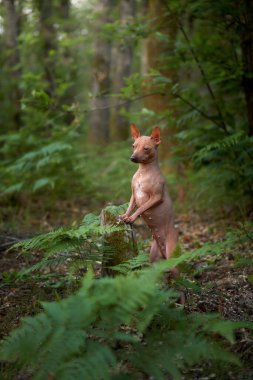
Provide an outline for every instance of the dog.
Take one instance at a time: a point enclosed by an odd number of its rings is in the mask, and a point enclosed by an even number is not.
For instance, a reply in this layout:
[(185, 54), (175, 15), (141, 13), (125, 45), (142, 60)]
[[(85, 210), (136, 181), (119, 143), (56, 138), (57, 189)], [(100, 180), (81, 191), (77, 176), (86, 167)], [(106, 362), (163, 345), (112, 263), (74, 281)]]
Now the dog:
[[(160, 137), (160, 128), (155, 126), (150, 136), (141, 136), (137, 127), (131, 123), (130, 128), (131, 134), (134, 141), (133, 146), (133, 153), (130, 158), (132, 162), (139, 164), (139, 168), (132, 178), (132, 194), (128, 209), (120, 218), (126, 223), (132, 224), (141, 215), (151, 231), (153, 239), (151, 244), (150, 259), (152, 263), (162, 259), (169, 259), (172, 255), (177, 243), (178, 235), (174, 226), (174, 222), (172, 206), (172, 202), (168, 193), (165, 180), (160, 170), (158, 162), (158, 147), (161, 142)], [(178, 274), (178, 271), (175, 267), (172, 271), (173, 274)]]

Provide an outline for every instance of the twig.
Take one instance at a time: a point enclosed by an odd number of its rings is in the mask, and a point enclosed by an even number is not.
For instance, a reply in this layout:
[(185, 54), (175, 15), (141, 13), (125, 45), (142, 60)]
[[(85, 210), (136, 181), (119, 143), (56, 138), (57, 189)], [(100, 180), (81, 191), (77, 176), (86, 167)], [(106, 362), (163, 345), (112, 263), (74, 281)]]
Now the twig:
[(219, 123), (219, 126), (228, 134), (227, 128), (225, 123), (223, 117), (221, 110), (215, 96), (211, 86), (207, 79), (205, 72), (202, 65), (199, 60), (199, 59), (194, 50), (188, 37), (180, 20), (178, 18), (178, 24), (188, 44), (190, 50), (201, 73), (202, 77), (211, 97), (221, 120), (221, 123)]
[(178, 98), (183, 102), (188, 105), (191, 109), (196, 110), (200, 115), (209, 120), (210, 120), (219, 127), (221, 127), (221, 125), (217, 122), (216, 122), (214, 118), (203, 111), (193, 104), (188, 100), (181, 96), (180, 94), (176, 93), (175, 95), (175, 93), (171, 95), (173, 95), (177, 98)]
[(140, 96), (133, 99), (130, 99), (126, 101), (120, 102), (122, 103), (112, 104), (108, 106), (100, 107), (90, 109), (86, 109), (83, 111), (87, 113), (91, 112), (94, 112), (98, 110), (100, 110), (112, 108), (116, 108), (127, 104), (136, 101), (140, 100), (147, 97), (155, 95), (159, 95), (163, 96), (166, 94), (159, 92), (155, 92), (153, 93), (145, 94)]
[(20, 240), (15, 237), (4, 235), (0, 235), (0, 239), (1, 238), (7, 239), (15, 241), (19, 241)]
[[(5, 242), (7, 243), (0, 244), (0, 251), (3, 247), (4, 249), (10, 246), (14, 245), (14, 242)], [(19, 242), (19, 240), (15, 241), (18, 242)]]

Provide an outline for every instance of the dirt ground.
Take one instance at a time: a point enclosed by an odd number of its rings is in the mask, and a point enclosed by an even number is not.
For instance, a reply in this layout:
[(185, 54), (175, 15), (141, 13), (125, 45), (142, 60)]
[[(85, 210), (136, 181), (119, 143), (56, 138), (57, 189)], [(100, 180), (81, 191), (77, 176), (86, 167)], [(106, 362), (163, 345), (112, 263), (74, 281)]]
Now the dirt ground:
[[(185, 308), (186, 312), (213, 312), (218, 313), (225, 319), (236, 321), (253, 321), (253, 300), (252, 267), (242, 260), (238, 260), (238, 255), (243, 258), (243, 246), (241, 252), (235, 251), (212, 258), (207, 256), (190, 263), (191, 274), (184, 276), (189, 277), (193, 286), (185, 290), (186, 300)], [(0, 232), (0, 239), (0, 338), (4, 337), (8, 332), (18, 325), (21, 317), (37, 313), (40, 309), (40, 301), (54, 299), (68, 293), (58, 289), (44, 287), (43, 284), (31, 279), (27, 282), (19, 283), (12, 281), (12, 274), (31, 263), (36, 263), (41, 258), (37, 252), (29, 257), (19, 256), (15, 252), (7, 251), (11, 244), (24, 237), (14, 235), (9, 232)], [(243, 365), (239, 368), (233, 368), (218, 372), (207, 364), (203, 366), (195, 367), (185, 373), (185, 379), (190, 380), (224, 379), (231, 380), (253, 380), (253, 338), (246, 329), (240, 329), (236, 334), (236, 342), (233, 347), (233, 351), (241, 357)], [(195, 214), (191, 215), (179, 215), (176, 221), (177, 226), (180, 232), (180, 241), (183, 247), (188, 250), (200, 247), (207, 242), (221, 240), (224, 236), (224, 232), (228, 226), (226, 221), (221, 221), (210, 224), (210, 221), (204, 219)], [(143, 238), (147, 238), (147, 230), (140, 224), (137, 229)], [(247, 257), (253, 254), (253, 247), (247, 246)]]

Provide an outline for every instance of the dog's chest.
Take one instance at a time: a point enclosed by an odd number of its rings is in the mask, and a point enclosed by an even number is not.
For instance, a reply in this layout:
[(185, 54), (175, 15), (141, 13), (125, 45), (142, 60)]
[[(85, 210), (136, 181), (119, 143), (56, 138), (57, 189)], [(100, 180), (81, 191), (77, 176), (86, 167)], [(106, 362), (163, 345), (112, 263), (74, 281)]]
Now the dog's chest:
[(133, 182), (133, 186), (134, 190), (135, 198), (137, 205), (138, 206), (139, 206), (148, 200), (150, 196), (152, 185), (150, 182), (150, 179), (146, 176), (140, 174), (136, 176)]
[(140, 198), (144, 196), (145, 195), (145, 191), (141, 182), (138, 182), (136, 186), (135, 187), (135, 193), (137, 198)]

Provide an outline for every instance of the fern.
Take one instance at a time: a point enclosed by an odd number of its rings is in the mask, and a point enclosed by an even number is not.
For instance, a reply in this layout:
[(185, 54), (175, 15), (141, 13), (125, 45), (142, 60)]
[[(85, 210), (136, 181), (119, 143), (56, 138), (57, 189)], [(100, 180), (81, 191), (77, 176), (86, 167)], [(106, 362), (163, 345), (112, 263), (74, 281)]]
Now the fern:
[(36, 316), (25, 318), (19, 328), (15, 330), (1, 343), (0, 360), (19, 362), (22, 368), (27, 368), (31, 371), (33, 379), (46, 379), (50, 377), (57, 379), (111, 379), (116, 375), (127, 375), (132, 376), (141, 371), (147, 375), (163, 380), (170, 375), (175, 379), (181, 379), (181, 371), (186, 366), (191, 366), (204, 360), (216, 360), (238, 364), (238, 359), (215, 341), (212, 334), (220, 334), (232, 342), (234, 329), (242, 327), (252, 328), (252, 324), (240, 322), (235, 324), (221, 321), (215, 316), (196, 314), (188, 315), (181, 309), (174, 306), (175, 295), (173, 291), (161, 290), (158, 285), (165, 266), (160, 264), (123, 276), (96, 280), (89, 274), (85, 277), (81, 289), (75, 294), (58, 302), (43, 303), (44, 311)]
[[(158, 264), (161, 268), (170, 269), (176, 266), (179, 267), (182, 272), (189, 272), (189, 263), (202, 257), (209, 257), (206, 261), (210, 262), (222, 256), (223, 253), (234, 252), (234, 249), (240, 245), (251, 242), (253, 240), (252, 223), (248, 222), (246, 225), (242, 225), (241, 228), (231, 229), (226, 235), (224, 239), (219, 241), (206, 243), (201, 247), (190, 251), (186, 251), (178, 244), (173, 254), (173, 257), (166, 261)], [(125, 275), (132, 271), (141, 269), (149, 265), (149, 255), (142, 253), (132, 259), (110, 268), (120, 273)], [(194, 284), (186, 284), (192, 286), (194, 287)], [(182, 284), (186, 283), (188, 281), (183, 281)], [(198, 272), (201, 270), (199, 267)]]
[(50, 156), (51, 161), (53, 159), (52, 155), (56, 154), (59, 152), (68, 151), (72, 149), (71, 145), (61, 142), (55, 142), (44, 146), (41, 148), (37, 150), (26, 153), (18, 159), (13, 164), (8, 167), (7, 172), (16, 172), (17, 170), (21, 170), (26, 166), (33, 166), (33, 161), (34, 161), (38, 160), (37, 165), (42, 166), (39, 164), (40, 160), (44, 159), (48, 156)]
[(31, 239), (27, 239), (14, 245), (12, 248), (17, 249), (21, 248), (23, 252), (33, 251), (38, 250), (46, 252), (50, 255), (52, 253), (59, 251), (67, 252), (74, 249), (79, 246), (81, 242), (86, 241), (92, 236), (97, 236), (112, 232), (121, 230), (123, 227), (115, 226), (100, 226), (99, 221), (99, 217), (92, 215), (88, 215), (79, 226), (70, 228), (65, 227), (61, 227), (58, 229), (45, 234), (40, 235)]
[(126, 274), (134, 270), (141, 269), (149, 265), (149, 256), (145, 253), (140, 253), (139, 255), (133, 258), (132, 259), (118, 265), (117, 265), (110, 267), (112, 269), (122, 274)]
[(221, 150), (226, 151), (230, 148), (232, 148), (239, 145), (240, 143), (246, 139), (250, 142), (250, 138), (246, 136), (244, 132), (239, 132), (231, 135), (208, 145), (203, 148), (195, 155), (195, 159), (200, 160), (204, 159), (209, 152), (215, 150)]
[[(123, 226), (100, 226), (100, 217), (93, 214), (87, 214), (79, 226), (69, 227), (61, 227), (56, 230), (22, 241), (12, 246), (11, 249), (16, 249), (21, 251), (20, 255), (38, 251), (42, 252), (44, 256), (41, 261), (28, 268), (22, 269), (19, 273), (19, 278), (22, 278), (34, 272), (43, 270), (47, 267), (53, 268), (65, 263), (67, 263), (71, 270), (80, 268), (80, 264), (84, 267), (88, 261), (97, 261), (102, 259), (103, 255), (110, 255), (111, 251), (111, 247), (105, 247), (103, 243), (103, 236), (106, 234), (122, 230)], [(118, 209), (115, 205), (115, 212)]]
[[(238, 132), (209, 144), (205, 146), (194, 154), (193, 159), (196, 168), (201, 169), (191, 178), (191, 182), (196, 181), (197, 200), (199, 205), (199, 200), (203, 199), (205, 206), (209, 203), (213, 207), (214, 202), (218, 206), (218, 202), (225, 203), (233, 204), (240, 208), (247, 207), (251, 203), (253, 188), (253, 138), (248, 136), (243, 132)], [(240, 197), (240, 202), (237, 201)]]

